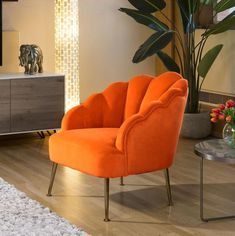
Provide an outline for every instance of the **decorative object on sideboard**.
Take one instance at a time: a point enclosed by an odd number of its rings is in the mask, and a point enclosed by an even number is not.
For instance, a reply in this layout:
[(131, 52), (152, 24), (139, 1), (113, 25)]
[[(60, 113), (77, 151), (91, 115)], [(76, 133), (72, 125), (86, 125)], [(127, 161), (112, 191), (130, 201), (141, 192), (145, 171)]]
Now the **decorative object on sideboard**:
[(20, 66), (23, 66), (25, 69), (25, 74), (29, 74), (32, 75), (37, 73), (43, 73), (43, 69), (42, 65), (43, 61), (43, 56), (41, 48), (38, 46), (33, 44), (31, 45), (26, 44), (20, 46), (20, 54), (19, 58), (20, 62)]
[(224, 104), (220, 104), (217, 108), (213, 108), (211, 114), (211, 121), (215, 123), (216, 122), (219, 120), (224, 120), (226, 123), (223, 130), (223, 138), (225, 143), (229, 146), (233, 148), (235, 148), (235, 102), (231, 99), (227, 101), (225, 105)]

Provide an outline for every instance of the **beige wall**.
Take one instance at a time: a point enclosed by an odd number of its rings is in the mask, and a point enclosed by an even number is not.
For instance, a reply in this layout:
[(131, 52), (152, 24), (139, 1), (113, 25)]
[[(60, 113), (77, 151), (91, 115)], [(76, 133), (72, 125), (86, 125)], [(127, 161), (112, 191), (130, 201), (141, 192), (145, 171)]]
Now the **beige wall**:
[(3, 29), (9, 31), (18, 31), (20, 34), (20, 44), (35, 44), (39, 45), (42, 49), (44, 56), (44, 69), (47, 71), (54, 71), (55, 62), (54, 57), (55, 52), (54, 51), (54, 0), (20, 0), (17, 2), (3, 2)]
[[(213, 65), (206, 78), (204, 83), (203, 90), (214, 92), (218, 92), (224, 94), (235, 94), (235, 30), (231, 30), (222, 34), (212, 36), (208, 41), (205, 48), (205, 52), (210, 49), (214, 46), (218, 44), (225, 44), (220, 54)], [(197, 35), (199, 36), (204, 31), (198, 30)]]
[(0, 73), (14, 73), (19, 72), (20, 67), (19, 66), (18, 52), (19, 48), (19, 32), (17, 31), (4, 31), (2, 35), (3, 48), (2, 49), (3, 66), (0, 66)]
[(148, 60), (139, 64), (133, 64), (131, 61), (135, 51), (138, 47), (147, 37), (151, 31), (140, 25), (135, 22), (129, 17), (118, 11), (119, 7), (128, 7), (128, 0), (80, 0), (80, 75), (81, 101), (83, 101), (87, 96), (93, 92), (100, 91), (113, 81), (124, 81), (129, 80), (132, 76), (145, 73), (150, 74), (154, 74), (155, 72), (154, 57)]

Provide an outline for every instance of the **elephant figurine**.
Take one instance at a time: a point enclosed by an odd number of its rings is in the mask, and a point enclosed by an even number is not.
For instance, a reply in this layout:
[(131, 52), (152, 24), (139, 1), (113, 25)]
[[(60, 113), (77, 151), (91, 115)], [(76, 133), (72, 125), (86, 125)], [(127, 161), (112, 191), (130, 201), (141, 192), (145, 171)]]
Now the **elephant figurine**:
[(23, 66), (25, 69), (25, 74), (29, 74), (32, 75), (37, 73), (43, 73), (43, 65), (42, 67), (43, 60), (43, 56), (41, 48), (38, 46), (33, 44), (31, 45), (26, 44), (20, 46), (20, 54), (19, 58), (20, 62), (20, 66)]

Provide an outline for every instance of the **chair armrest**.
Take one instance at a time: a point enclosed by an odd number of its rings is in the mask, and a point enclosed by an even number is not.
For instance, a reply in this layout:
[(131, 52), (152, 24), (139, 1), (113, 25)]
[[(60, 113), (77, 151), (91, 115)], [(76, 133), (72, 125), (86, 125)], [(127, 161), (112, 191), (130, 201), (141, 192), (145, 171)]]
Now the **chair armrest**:
[(173, 157), (175, 153), (182, 121), (186, 100), (187, 94), (183, 93), (181, 89), (174, 88), (167, 92), (163, 97), (156, 101), (151, 102), (148, 106), (135, 115), (126, 120), (122, 125), (119, 130), (116, 141), (116, 147), (125, 154), (127, 162), (126, 165), (129, 174), (143, 173), (148, 171), (152, 171), (165, 168), (171, 165), (173, 160)]
[(145, 121), (153, 109), (157, 109), (158, 105), (160, 108), (161, 104), (162, 103), (155, 101), (149, 105), (148, 109), (143, 112), (140, 112), (128, 118), (122, 125), (119, 130), (116, 141), (116, 146), (120, 151), (125, 152), (127, 149), (127, 145), (128, 141), (131, 137), (134, 132), (133, 130), (137, 128), (137, 129), (142, 130), (141, 125), (138, 125)]
[(102, 94), (95, 94), (90, 97), (81, 105), (74, 107), (67, 112), (66, 113), (63, 118), (62, 123), (62, 130), (80, 129), (83, 128), (95, 128), (102, 127), (102, 104), (104, 99)]

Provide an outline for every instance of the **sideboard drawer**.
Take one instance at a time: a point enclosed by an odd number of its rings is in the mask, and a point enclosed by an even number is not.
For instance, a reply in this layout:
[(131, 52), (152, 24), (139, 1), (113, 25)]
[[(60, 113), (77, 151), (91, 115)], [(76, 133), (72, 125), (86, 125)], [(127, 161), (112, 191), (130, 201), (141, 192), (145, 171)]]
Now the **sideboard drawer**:
[(10, 131), (10, 81), (8, 80), (0, 80), (0, 133), (9, 133)]
[(64, 77), (52, 77), (48, 78), (42, 77), (44, 78), (15, 79), (11, 79), (11, 132), (19, 132), (32, 130), (53, 129), (60, 128), (62, 119), (64, 112)]

